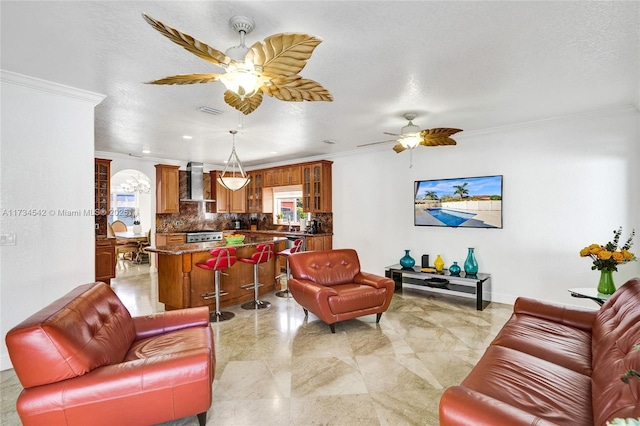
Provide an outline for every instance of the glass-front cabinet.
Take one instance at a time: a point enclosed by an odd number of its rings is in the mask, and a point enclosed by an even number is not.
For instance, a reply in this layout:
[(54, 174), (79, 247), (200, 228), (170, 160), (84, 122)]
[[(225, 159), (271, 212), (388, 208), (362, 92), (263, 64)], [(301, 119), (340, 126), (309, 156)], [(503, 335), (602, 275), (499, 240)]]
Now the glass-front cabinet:
[(247, 213), (262, 213), (263, 209), (263, 172), (248, 172), (251, 179), (247, 187)]
[(108, 215), (110, 210), (110, 164), (111, 160), (105, 159), (96, 159), (95, 160), (94, 180), (95, 188), (95, 210), (97, 215)]
[(321, 162), (304, 164), (302, 168), (303, 185), (303, 209), (305, 212), (318, 213), (328, 213), (332, 212), (332, 198), (331, 169), (332, 161), (321, 160)]

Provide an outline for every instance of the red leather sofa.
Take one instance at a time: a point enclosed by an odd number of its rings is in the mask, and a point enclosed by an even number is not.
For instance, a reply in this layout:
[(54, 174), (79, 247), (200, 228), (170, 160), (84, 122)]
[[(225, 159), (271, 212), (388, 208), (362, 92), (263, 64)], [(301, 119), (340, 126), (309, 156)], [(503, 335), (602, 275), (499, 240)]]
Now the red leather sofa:
[(605, 425), (614, 418), (640, 418), (640, 380), (632, 380), (626, 385), (620, 378), (630, 369), (640, 370), (640, 351), (634, 347), (640, 343), (640, 279), (636, 278), (625, 283), (599, 310), (589, 310), (552, 304), (524, 298), (517, 299), (512, 316), (490, 345), (481, 359), (459, 386), (448, 388), (442, 395), (439, 408), (440, 425), (572, 425)]
[(299, 252), (289, 256), (289, 264), (292, 277), (288, 282), (288, 287), (293, 297), (303, 308), (306, 316), (309, 310), (330, 326), (331, 332), (335, 334), (335, 323), (369, 314), (377, 314), (376, 323), (380, 320), (382, 314), (388, 308), (394, 293), (395, 284), (392, 279), (360, 271), (359, 255), (352, 249), (340, 249), (338, 250)]
[(35, 314), (8, 332), (6, 339), (9, 354), (17, 376), (24, 388), (17, 400), (17, 410), (24, 425), (150, 425), (197, 414), (201, 425), (205, 424), (207, 411), (211, 404), (215, 364), (215, 353), (208, 308), (204, 307), (172, 311), (141, 317), (133, 317), (108, 285), (100, 282), (80, 286)]

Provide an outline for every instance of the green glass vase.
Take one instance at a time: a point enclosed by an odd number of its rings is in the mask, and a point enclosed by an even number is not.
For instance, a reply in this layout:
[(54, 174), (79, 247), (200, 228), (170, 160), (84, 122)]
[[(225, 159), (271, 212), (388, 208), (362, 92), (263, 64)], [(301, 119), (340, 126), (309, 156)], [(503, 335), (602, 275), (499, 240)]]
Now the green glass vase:
[(609, 295), (614, 293), (616, 289), (613, 279), (612, 272), (614, 272), (610, 270), (602, 269), (599, 282), (597, 289), (598, 293)]

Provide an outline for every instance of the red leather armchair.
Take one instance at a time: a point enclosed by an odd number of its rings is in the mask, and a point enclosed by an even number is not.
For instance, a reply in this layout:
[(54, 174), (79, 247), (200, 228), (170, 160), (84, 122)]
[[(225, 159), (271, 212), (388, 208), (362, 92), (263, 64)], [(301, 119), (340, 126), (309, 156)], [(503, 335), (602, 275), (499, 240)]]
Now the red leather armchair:
[(289, 263), (292, 276), (288, 282), (289, 289), (293, 297), (303, 308), (307, 316), (309, 310), (330, 326), (331, 332), (335, 334), (335, 323), (341, 321), (371, 314), (377, 314), (376, 323), (380, 320), (382, 313), (386, 311), (391, 301), (395, 286), (392, 279), (360, 271), (359, 257), (354, 249), (340, 249), (338, 250), (302, 252), (289, 255)]
[(209, 309), (204, 307), (172, 311), (141, 317), (131, 317), (128, 311), (109, 286), (103, 283), (92, 283), (78, 287), (7, 332), (6, 341), (9, 354), (17, 376), (24, 388), (17, 401), (17, 410), (24, 425), (133, 425), (154, 424), (197, 414), (201, 426), (206, 423), (206, 413), (212, 402), (212, 385), (215, 367), (215, 355), (212, 331), (209, 324)]

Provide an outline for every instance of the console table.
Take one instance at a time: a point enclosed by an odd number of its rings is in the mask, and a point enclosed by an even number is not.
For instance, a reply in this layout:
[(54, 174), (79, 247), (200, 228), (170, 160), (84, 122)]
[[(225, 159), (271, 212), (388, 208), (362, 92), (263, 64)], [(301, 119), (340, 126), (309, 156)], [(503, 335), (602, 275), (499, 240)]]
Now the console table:
[(491, 281), (491, 274), (481, 273), (473, 275), (467, 275), (462, 271), (459, 276), (452, 276), (446, 268), (440, 273), (422, 272), (420, 267), (415, 266), (409, 269), (405, 269), (399, 263), (385, 268), (385, 275), (393, 280), (396, 285), (396, 289), (401, 289), (404, 287), (476, 299), (476, 310), (482, 310), (490, 303)]

